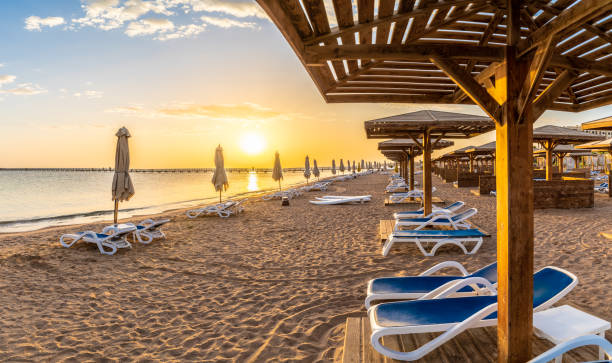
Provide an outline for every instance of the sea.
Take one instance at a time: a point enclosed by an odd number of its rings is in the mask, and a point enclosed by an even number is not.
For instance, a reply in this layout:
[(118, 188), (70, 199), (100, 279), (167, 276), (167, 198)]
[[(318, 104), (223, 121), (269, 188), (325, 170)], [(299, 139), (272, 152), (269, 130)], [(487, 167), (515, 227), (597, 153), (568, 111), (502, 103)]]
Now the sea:
[[(98, 222), (112, 220), (114, 204), (111, 198), (111, 187), (114, 171), (0, 170), (0, 233), (30, 231), (53, 226)], [(211, 181), (213, 173), (209, 171), (155, 171), (151, 172), (132, 172), (131, 176), (135, 189), (135, 194), (129, 201), (121, 202), (119, 206), (119, 218), (153, 214), (175, 209), (215, 203), (219, 201), (219, 193), (215, 191)], [(229, 188), (222, 194), (223, 200), (231, 198), (242, 198), (278, 189), (278, 183), (273, 180), (270, 172), (245, 170), (238, 172), (228, 172)], [(307, 182), (301, 171), (285, 172), (282, 182), (283, 189)], [(331, 171), (322, 169), (320, 178), (332, 176)]]

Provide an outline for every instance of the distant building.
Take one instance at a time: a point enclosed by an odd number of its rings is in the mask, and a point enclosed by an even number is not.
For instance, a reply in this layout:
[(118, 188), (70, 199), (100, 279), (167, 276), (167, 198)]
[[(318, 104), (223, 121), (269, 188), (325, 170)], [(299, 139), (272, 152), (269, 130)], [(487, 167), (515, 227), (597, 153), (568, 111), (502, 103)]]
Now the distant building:
[(599, 130), (582, 130), (581, 126), (567, 126), (566, 128), (574, 130), (581, 131), (592, 134), (603, 136), (607, 139), (612, 138), (612, 131), (608, 130), (609, 131)]

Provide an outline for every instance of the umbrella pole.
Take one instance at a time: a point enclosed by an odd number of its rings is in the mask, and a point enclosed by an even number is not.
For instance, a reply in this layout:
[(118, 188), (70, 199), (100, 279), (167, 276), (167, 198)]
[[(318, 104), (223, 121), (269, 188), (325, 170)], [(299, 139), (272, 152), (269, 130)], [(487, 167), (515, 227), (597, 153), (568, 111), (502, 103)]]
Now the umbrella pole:
[(281, 183), (280, 178), (278, 182), (279, 186), (279, 193), (281, 190)]
[(114, 224), (116, 225), (118, 222), (118, 206), (119, 202), (120, 201), (116, 200), (114, 202)]
[(220, 197), (219, 201), (221, 204), (222, 198), (222, 191), (221, 190), (219, 191)]

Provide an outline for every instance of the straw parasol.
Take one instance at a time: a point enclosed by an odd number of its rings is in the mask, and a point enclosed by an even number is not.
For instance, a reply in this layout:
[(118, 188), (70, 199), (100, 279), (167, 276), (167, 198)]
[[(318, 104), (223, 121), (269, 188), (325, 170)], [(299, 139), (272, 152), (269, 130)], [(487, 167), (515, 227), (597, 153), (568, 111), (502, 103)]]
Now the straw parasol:
[(313, 175), (317, 178), (318, 181), (320, 174), (320, 172), (317, 163), (316, 159), (314, 159), (313, 162), (313, 172), (312, 170)]
[(309, 179), (311, 175), (310, 166), (309, 158), (310, 157), (306, 156), (305, 161), (305, 165), (304, 176), (307, 180), (307, 185), (308, 183), (308, 179)]
[(117, 224), (118, 218), (118, 206), (120, 201), (127, 201), (135, 194), (134, 187), (129, 174), (129, 167), (130, 161), (128, 139), (131, 136), (127, 128), (122, 127), (116, 132), (117, 142), (115, 160), (115, 171), (112, 184), (112, 198), (114, 201), (114, 224)]
[(215, 190), (219, 192), (219, 200), (221, 203), (222, 195), (222, 191), (227, 190), (229, 184), (226, 172), (224, 168), (224, 164), (223, 149), (219, 144), (215, 152), (215, 170), (212, 179), (212, 183), (215, 188)]
[(279, 192), (281, 189), (281, 180), (283, 179), (283, 175), (279, 154), (277, 150), (275, 153), (274, 165), (273, 167), (272, 176), (273, 180), (278, 181), (279, 187)]
[(331, 171), (334, 176), (336, 173), (336, 166), (335, 159), (333, 159), (332, 162), (332, 167)]
[(340, 159), (339, 169), (344, 175), (345, 169), (345, 168), (344, 164), (343, 159)]

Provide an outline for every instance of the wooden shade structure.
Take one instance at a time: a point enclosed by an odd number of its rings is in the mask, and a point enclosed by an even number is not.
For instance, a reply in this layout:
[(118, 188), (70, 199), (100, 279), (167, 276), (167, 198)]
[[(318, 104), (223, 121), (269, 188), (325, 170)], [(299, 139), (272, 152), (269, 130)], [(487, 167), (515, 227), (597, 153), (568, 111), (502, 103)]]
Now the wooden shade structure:
[[(556, 156), (559, 163), (559, 173), (563, 173), (563, 161), (566, 156), (569, 156), (573, 158), (577, 165), (578, 158), (586, 156), (593, 156), (593, 153), (585, 150), (576, 149), (573, 145), (559, 145), (552, 149), (552, 154)], [(534, 156), (539, 156), (546, 157), (548, 150), (544, 149), (534, 151)]]
[(591, 141), (604, 139), (602, 136), (592, 134), (581, 131), (571, 129), (552, 125), (547, 125), (533, 129), (533, 141), (539, 143), (545, 151), (546, 161), (546, 180), (552, 180), (553, 174), (553, 160), (552, 158), (554, 149), (560, 145), (580, 144)]
[(494, 122), (489, 117), (430, 110), (425, 110), (397, 115), (368, 121), (364, 123), (367, 138), (385, 138), (390, 137), (405, 138), (410, 137), (423, 153), (423, 212), (425, 216), (432, 212), (431, 191), (432, 187), (431, 170), (431, 155), (433, 148), (437, 147), (442, 138), (455, 138), (462, 139), (472, 137), (491, 130), (495, 127)]
[(582, 130), (593, 130), (608, 131), (612, 131), (612, 116), (608, 117), (592, 121), (586, 122), (581, 125)]
[(449, 153), (450, 156), (458, 159), (467, 157), (469, 161), (469, 171), (472, 172), (474, 171), (474, 155), (472, 154), (467, 153), (467, 151), (475, 146), (471, 145), (458, 149), (457, 149)]
[[(606, 140), (596, 141), (576, 146), (577, 149), (585, 149), (599, 151), (608, 152), (612, 157), (612, 138)], [(608, 183), (612, 182), (612, 166), (609, 170)], [(608, 188), (609, 190), (608, 196), (612, 198), (612, 188)]]
[[(379, 143), (378, 148), (386, 157), (385, 151), (397, 151), (401, 152), (402, 156), (398, 161), (402, 166), (402, 170), (405, 172), (403, 176), (405, 180), (409, 180), (409, 189), (414, 191), (414, 184), (415, 180), (414, 175), (414, 160), (417, 156), (422, 154), (422, 151), (418, 143), (419, 140), (422, 145), (422, 140), (404, 139), (391, 139)], [(435, 149), (440, 149), (448, 147), (454, 144), (452, 141), (444, 140), (439, 140), (435, 146)]]
[(469, 148), (465, 150), (469, 155), (475, 157), (473, 158), (480, 157), (486, 158), (488, 157), (492, 158), (493, 164), (493, 171), (495, 174), (495, 160), (496, 142), (494, 141), (489, 143), (474, 147)]
[[(547, 110), (583, 111), (612, 103), (611, 21), (612, 0), (559, 0), (555, 2), (510, 0), (452, 0), (432, 1), (392, 0), (358, 0), (355, 5), (349, 0), (332, 0), (330, 5), (321, 0), (256, 0), (282, 33), (308, 72), (326, 102), (476, 104), (496, 122), (496, 163), (498, 263), (498, 355), (501, 362), (523, 362), (531, 359), (533, 262), (533, 123)], [(403, 137), (397, 135), (380, 137)]]

